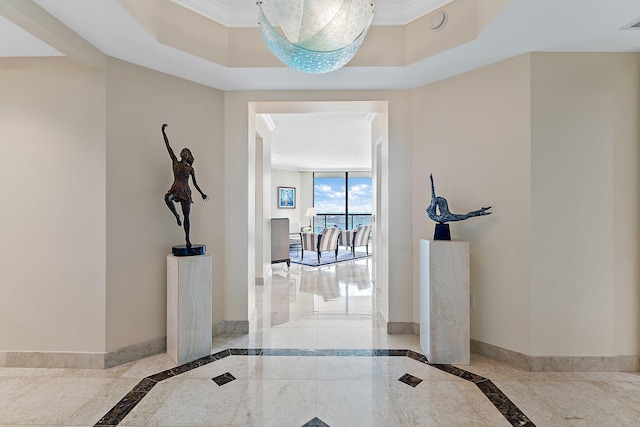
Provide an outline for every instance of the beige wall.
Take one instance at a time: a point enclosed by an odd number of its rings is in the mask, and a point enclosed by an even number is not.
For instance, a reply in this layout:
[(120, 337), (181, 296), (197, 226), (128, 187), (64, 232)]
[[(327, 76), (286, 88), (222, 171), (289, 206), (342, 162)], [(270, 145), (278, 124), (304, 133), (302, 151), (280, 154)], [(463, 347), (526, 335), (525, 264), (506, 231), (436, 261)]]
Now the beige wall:
[(267, 276), (271, 269), (271, 239), (264, 236), (270, 236), (271, 232), (272, 187), (271, 160), (271, 141), (272, 137), (270, 127), (264, 117), (258, 116), (256, 122), (258, 135), (256, 138), (256, 160), (255, 164), (256, 170), (256, 216), (261, 218), (260, 222), (256, 221), (256, 237), (262, 243), (260, 246), (256, 245), (256, 278), (263, 278)]
[(3, 243), (0, 247), (0, 295), (0, 350), (103, 352), (105, 343), (105, 72), (79, 66), (66, 58), (5, 58), (0, 61), (0, 127), (2, 131), (4, 164), (0, 171), (4, 207), (0, 211), (0, 225)]
[(224, 197), (223, 130), (223, 96), (221, 92), (110, 58), (106, 72), (88, 69), (62, 58), (1, 60), (2, 126), (7, 141), (8, 157), (20, 159), (3, 168), (4, 182), (20, 177), (29, 187), (4, 196), (18, 208), (2, 210), (3, 235), (10, 244), (3, 247), (2, 284), (10, 297), (0, 299), (0, 324), (11, 325), (0, 333), (0, 349), (13, 351), (106, 352), (166, 336), (166, 256), (173, 244), (184, 244), (183, 234), (164, 204), (163, 196), (172, 183), (171, 165), (160, 131), (163, 122), (169, 123), (168, 132), (176, 152), (186, 145), (193, 150), (199, 185), (212, 197), (208, 205), (197, 199), (192, 212), (192, 241), (206, 243), (214, 259), (214, 320), (223, 321), (224, 230), (222, 201)]
[(166, 256), (174, 245), (184, 244), (183, 232), (164, 203), (163, 196), (172, 184), (171, 161), (164, 145), (161, 129), (163, 122), (168, 124), (166, 132), (177, 156), (183, 147), (189, 147), (195, 158), (194, 166), (198, 183), (211, 200), (205, 204), (194, 188), (191, 216), (191, 242), (207, 244), (207, 252), (213, 256), (213, 323), (223, 321), (224, 233), (223, 205), (224, 200), (223, 125), (223, 92), (117, 60), (111, 58), (108, 63), (107, 82), (107, 224), (107, 351), (166, 336)]
[[(589, 355), (635, 355), (639, 353), (638, 221), (640, 202), (638, 194), (640, 54), (527, 54), (415, 90), (414, 95), (413, 219), (416, 237), (432, 238), (434, 225), (423, 212), (430, 200), (428, 174), (434, 173), (437, 194), (447, 198), (452, 211), (464, 212), (492, 204), (494, 215), (451, 224), (452, 238), (471, 241), (471, 290), (475, 295), (475, 308), (471, 310), (472, 338), (534, 356)], [(416, 287), (413, 311), (417, 313), (419, 291)], [(417, 287), (417, 267), (413, 283)]]
[(627, 355), (639, 354), (638, 239), (639, 198), (638, 193), (638, 171), (640, 54), (532, 54), (532, 273), (531, 294), (533, 351), (535, 355), (582, 354)]
[[(419, 259), (418, 238), (433, 239), (434, 224), (425, 212), (431, 198), (429, 174), (434, 176), (436, 194), (447, 199), (451, 212), (464, 213), (486, 206), (492, 206), (492, 215), (450, 224), (452, 239), (471, 241), (471, 291), (475, 296), (476, 307), (471, 310), (471, 335), (473, 339), (526, 353), (531, 351), (530, 271), (531, 211), (529, 56), (522, 56), (414, 90), (413, 196), (414, 206), (412, 212), (414, 231), (412, 242), (414, 260)], [(419, 265), (414, 261), (414, 322), (419, 320)]]
[(313, 206), (314, 201), (313, 190), (313, 172), (300, 172), (299, 175), (300, 182), (299, 203), (300, 208), (299, 210), (300, 220), (300, 224), (302, 227), (309, 226), (310, 218), (305, 216), (306, 209)]
[[(388, 119), (389, 115), (388, 111), (376, 114), (372, 121), (371, 135), (372, 139), (372, 205), (373, 209), (372, 222), (375, 249), (372, 254), (375, 290), (374, 312), (380, 314), (384, 320), (389, 321), (389, 238), (389, 181), (383, 178), (389, 176), (389, 165), (384, 159), (389, 158), (389, 144)], [(412, 290), (406, 289), (407, 294)]]
[[(276, 218), (289, 218), (291, 225), (298, 224), (298, 233), (300, 226), (308, 225), (310, 219), (304, 216), (308, 206), (300, 204), (304, 193), (309, 193), (311, 188), (301, 187), (300, 176), (300, 172), (278, 169), (271, 169), (271, 189), (270, 208), (271, 217)], [(277, 209), (278, 193), (278, 187), (296, 187), (296, 209)]]
[[(492, 204), (493, 215), (452, 224), (452, 237), (471, 241), (471, 277), (476, 306), (472, 311), (472, 338), (532, 355), (595, 354), (640, 354), (638, 270), (638, 195), (640, 54), (532, 54), (515, 58), (411, 91), (347, 92), (222, 92), (110, 58), (106, 72), (83, 68), (63, 58), (0, 60), (0, 119), (8, 162), (2, 170), (4, 182), (25, 182), (28, 186), (19, 192), (3, 190), (11, 205), (0, 214), (3, 236), (1, 280), (4, 297), (0, 304), (0, 350), (103, 352), (159, 338), (166, 334), (166, 255), (172, 245), (183, 243), (182, 229), (176, 226), (162, 199), (173, 178), (159, 127), (166, 121), (173, 149), (192, 148), (199, 184), (212, 200), (205, 204), (196, 196), (192, 214), (192, 240), (205, 243), (214, 260), (214, 322), (248, 320), (254, 309), (252, 299), (255, 264), (249, 247), (255, 231), (250, 216), (255, 178), (250, 172), (254, 159), (250, 142), (256, 131), (255, 106), (286, 101), (385, 101), (388, 111), (373, 121), (374, 144), (382, 138), (373, 158), (382, 157), (380, 196), (389, 209), (376, 212), (377, 228), (386, 225), (389, 251), (384, 265), (377, 264), (377, 285), (384, 295), (379, 307), (390, 322), (419, 322), (417, 240), (433, 236), (433, 224), (424, 213), (430, 199), (429, 172), (434, 174), (437, 193), (449, 200), (451, 211), (464, 212)], [(311, 183), (311, 173), (301, 173), (299, 188)], [(311, 202), (301, 191), (298, 202), (301, 209)]]

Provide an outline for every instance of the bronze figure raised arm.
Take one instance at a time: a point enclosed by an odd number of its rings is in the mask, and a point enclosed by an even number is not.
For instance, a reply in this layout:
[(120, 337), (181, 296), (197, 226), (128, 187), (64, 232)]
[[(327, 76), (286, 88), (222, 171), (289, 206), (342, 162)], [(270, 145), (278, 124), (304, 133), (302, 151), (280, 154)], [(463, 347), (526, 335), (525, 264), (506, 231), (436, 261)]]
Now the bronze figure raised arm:
[[(170, 145), (169, 140), (165, 132), (166, 124), (162, 124), (162, 132), (166, 146), (172, 161), (172, 165), (174, 181), (169, 191), (165, 194), (164, 198), (167, 206), (175, 216), (178, 226), (184, 225), (186, 245), (189, 250), (192, 246), (189, 236), (190, 228), (190, 222), (189, 218), (191, 205), (193, 203), (189, 183), (189, 177), (191, 177), (195, 187), (201, 195), (204, 201), (208, 201), (208, 196), (202, 192), (198, 185), (196, 180), (195, 171), (193, 167), (194, 158), (191, 152), (188, 148), (183, 148), (180, 153), (180, 160), (177, 159)], [(175, 203), (180, 203), (182, 209), (183, 219), (183, 224), (176, 209)]]

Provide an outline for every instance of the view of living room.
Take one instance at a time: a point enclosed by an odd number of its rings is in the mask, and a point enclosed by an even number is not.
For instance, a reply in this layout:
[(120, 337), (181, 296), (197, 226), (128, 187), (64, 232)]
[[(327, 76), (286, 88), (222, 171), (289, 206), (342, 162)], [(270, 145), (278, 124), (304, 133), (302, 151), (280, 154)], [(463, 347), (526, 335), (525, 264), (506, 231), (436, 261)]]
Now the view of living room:
[[(307, 313), (310, 305), (314, 314), (328, 314), (363, 315), (370, 319), (373, 304), (372, 269), (372, 195), (371, 114), (367, 113), (279, 114), (260, 115), (270, 131), (271, 171), (270, 196), (271, 222), (288, 219), (288, 262), (278, 262), (281, 257), (271, 253), (271, 305), (277, 304), (282, 309), (273, 311), (272, 326), (289, 322), (292, 312)], [(335, 229), (335, 242), (331, 243), (330, 250), (317, 252), (317, 246), (325, 229)], [(361, 230), (360, 243), (355, 247), (353, 238), (356, 230)], [(257, 283), (270, 283), (258, 277)], [(304, 245), (305, 238), (310, 242)]]

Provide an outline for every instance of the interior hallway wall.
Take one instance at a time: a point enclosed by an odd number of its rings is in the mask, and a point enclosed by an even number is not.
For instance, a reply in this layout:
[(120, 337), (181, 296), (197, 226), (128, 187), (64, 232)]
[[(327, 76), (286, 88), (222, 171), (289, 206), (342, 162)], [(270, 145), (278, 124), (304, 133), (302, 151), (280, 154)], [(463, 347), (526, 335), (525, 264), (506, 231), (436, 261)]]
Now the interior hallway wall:
[[(271, 168), (271, 185), (270, 212), (272, 218), (289, 218), (291, 228), (298, 223), (298, 233), (300, 226), (308, 225), (308, 217), (305, 222), (300, 223), (300, 218), (306, 212), (306, 208), (301, 205), (302, 193), (311, 189), (302, 188), (300, 181), (300, 173), (295, 171), (286, 170)], [(296, 188), (296, 209), (280, 209), (277, 207), (278, 199), (278, 187), (292, 187)]]
[[(271, 222), (272, 190), (271, 146), (272, 136), (270, 128), (265, 119), (259, 117), (256, 124), (259, 137), (257, 139), (262, 146), (260, 151), (260, 155), (256, 155), (256, 171), (260, 170), (260, 176), (256, 175), (256, 206), (256, 215), (260, 214), (261, 218), (261, 228), (256, 221), (256, 238), (262, 241), (262, 251), (256, 251), (256, 278), (263, 278), (267, 276), (271, 269)], [(257, 259), (258, 252), (261, 252), (261, 258)], [(264, 237), (269, 235), (269, 239)]]
[(531, 290), (533, 355), (591, 354), (596, 355), (640, 355), (640, 297), (638, 268), (640, 200), (638, 183), (639, 177), (640, 53), (601, 54), (536, 53), (532, 55), (532, 276)]
[(0, 247), (1, 268), (0, 273), (0, 351), (103, 352), (105, 348), (105, 72), (84, 67), (64, 58), (2, 58), (0, 62), (0, 126), (2, 130), (4, 165), (0, 170), (0, 178), (4, 184), (1, 192), (4, 206), (0, 213), (0, 227), (3, 243)]
[[(640, 299), (638, 266), (640, 198), (638, 192), (639, 169), (640, 55), (636, 53), (603, 54), (571, 53), (534, 53), (515, 58), (417, 89), (414, 94), (414, 200), (424, 200), (423, 205), (414, 209), (414, 227), (417, 237), (433, 238), (433, 225), (424, 211), (430, 200), (428, 174), (433, 171), (437, 194), (448, 198), (450, 210), (463, 213), (492, 204), (493, 215), (451, 224), (452, 238), (471, 241), (471, 290), (475, 295), (475, 308), (471, 310), (472, 339), (533, 356), (628, 356), (640, 354)], [(417, 266), (414, 272), (415, 296), (419, 296)]]
[[(26, 351), (105, 352), (163, 337), (166, 333), (166, 255), (171, 245), (183, 243), (182, 229), (177, 227), (162, 198), (172, 182), (170, 163), (159, 129), (164, 121), (175, 152), (186, 146), (193, 150), (199, 185), (212, 199), (205, 205), (194, 191), (192, 235), (214, 255), (214, 321), (247, 319), (246, 257), (249, 102), (389, 100), (388, 179), (389, 213), (380, 213), (389, 221), (389, 322), (417, 322), (417, 239), (433, 236), (433, 225), (424, 212), (430, 197), (428, 174), (434, 172), (437, 193), (448, 198), (452, 211), (464, 212), (493, 204), (492, 215), (451, 225), (453, 237), (472, 241), (472, 290), (476, 295), (476, 308), (472, 310), (472, 338), (532, 355), (587, 354), (636, 354), (640, 353), (638, 270), (638, 195), (640, 54), (535, 54), (518, 57), (411, 91), (365, 92), (223, 92), (109, 58), (107, 72), (88, 69), (63, 58), (4, 59), (0, 61), (0, 122), (5, 135), (8, 161), (2, 171), (4, 182), (27, 182), (31, 185), (4, 198), (13, 202), (0, 216), (5, 238), (1, 276), (5, 298), (0, 298), (0, 350)], [(26, 256), (29, 242), (37, 242), (38, 254)], [(311, 174), (301, 174), (301, 187), (310, 181)]]
[[(372, 234), (376, 244), (376, 251), (372, 254), (373, 266), (373, 279), (375, 287), (375, 308), (382, 318), (388, 321), (389, 317), (389, 264), (381, 261), (389, 258), (389, 181), (383, 178), (389, 175), (389, 167), (383, 160), (389, 156), (388, 129), (388, 120), (389, 112), (376, 114), (371, 123), (372, 153), (372, 200), (373, 216), (372, 221), (373, 225)], [(388, 278), (382, 281), (378, 278)]]
[(471, 292), (475, 295), (475, 308), (471, 310), (471, 338), (527, 354), (531, 352), (530, 259), (531, 229), (531, 173), (530, 74), (529, 56), (524, 55), (414, 90), (413, 197), (414, 314), (414, 321), (419, 321), (419, 288), (418, 239), (432, 239), (435, 224), (425, 213), (431, 198), (429, 173), (434, 176), (436, 195), (447, 198), (451, 212), (464, 213), (491, 205), (493, 214), (450, 224), (452, 239), (470, 241)]
[(166, 132), (177, 157), (184, 146), (192, 151), (198, 185), (211, 199), (205, 203), (192, 185), (194, 203), (191, 210), (191, 239), (193, 243), (204, 243), (213, 258), (213, 324), (224, 321), (224, 271), (225, 267), (224, 238), (225, 234), (224, 207), (224, 96), (221, 91), (110, 58), (107, 73), (107, 145), (106, 158), (107, 194), (106, 198), (107, 214), (106, 339), (108, 352), (166, 336), (166, 256), (174, 245), (185, 244), (183, 229), (177, 225), (163, 198), (173, 181), (171, 162), (160, 130), (163, 123), (168, 123)]
[(301, 227), (308, 227), (310, 223), (313, 223), (310, 218), (305, 216), (307, 208), (314, 206), (314, 187), (313, 172), (308, 172), (304, 171), (299, 173), (300, 186), (299, 199), (300, 206), (299, 213), (299, 222)]

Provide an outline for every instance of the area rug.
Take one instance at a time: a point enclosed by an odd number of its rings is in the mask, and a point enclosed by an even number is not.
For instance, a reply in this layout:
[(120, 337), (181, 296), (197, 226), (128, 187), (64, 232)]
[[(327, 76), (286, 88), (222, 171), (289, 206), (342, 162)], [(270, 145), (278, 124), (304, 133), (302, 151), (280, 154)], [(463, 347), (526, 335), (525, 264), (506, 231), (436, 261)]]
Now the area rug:
[(318, 262), (317, 252), (306, 250), (304, 252), (304, 259), (301, 259), (301, 251), (293, 249), (290, 252), (290, 259), (291, 263), (299, 264), (309, 266), (317, 266), (328, 265), (358, 259), (372, 257), (370, 252), (368, 256), (365, 251), (360, 252), (356, 250), (354, 257), (350, 250), (339, 249), (338, 253), (337, 262), (336, 260), (334, 251), (330, 251), (322, 252), (321, 255), (320, 262)]

